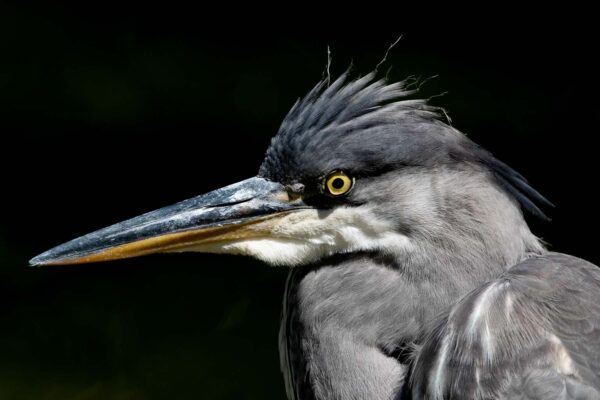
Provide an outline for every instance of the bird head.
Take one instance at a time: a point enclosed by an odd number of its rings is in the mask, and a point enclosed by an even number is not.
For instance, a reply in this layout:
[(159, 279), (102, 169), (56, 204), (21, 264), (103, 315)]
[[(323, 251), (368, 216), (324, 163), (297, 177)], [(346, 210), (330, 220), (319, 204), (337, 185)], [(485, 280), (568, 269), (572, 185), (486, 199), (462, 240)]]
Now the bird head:
[[(257, 176), (99, 230), (56, 247), (32, 259), (31, 265), (75, 264), (132, 257), (155, 253), (191, 251), (251, 255), (273, 265), (295, 266), (308, 264), (339, 253), (370, 252), (413, 257), (426, 245), (452, 251), (459, 248), (474, 252), (485, 252), (492, 238), (506, 246), (528, 246), (514, 242), (515, 229), (528, 232), (518, 205), (540, 216), (544, 216), (535, 203), (548, 203), (520, 175), (441, 120), (437, 109), (425, 101), (407, 98), (413, 93), (404, 82), (389, 84), (371, 74), (352, 80), (345, 74), (332, 83), (321, 82), (292, 107), (272, 141)], [(458, 237), (464, 246), (457, 244)]]

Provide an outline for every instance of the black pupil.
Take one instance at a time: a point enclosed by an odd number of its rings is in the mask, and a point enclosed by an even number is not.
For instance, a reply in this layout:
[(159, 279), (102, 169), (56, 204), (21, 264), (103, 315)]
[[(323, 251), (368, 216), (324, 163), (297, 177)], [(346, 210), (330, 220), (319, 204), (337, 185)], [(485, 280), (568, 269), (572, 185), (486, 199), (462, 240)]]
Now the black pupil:
[(339, 190), (339, 189), (343, 188), (344, 184), (344, 180), (340, 178), (335, 178), (332, 183), (332, 187)]

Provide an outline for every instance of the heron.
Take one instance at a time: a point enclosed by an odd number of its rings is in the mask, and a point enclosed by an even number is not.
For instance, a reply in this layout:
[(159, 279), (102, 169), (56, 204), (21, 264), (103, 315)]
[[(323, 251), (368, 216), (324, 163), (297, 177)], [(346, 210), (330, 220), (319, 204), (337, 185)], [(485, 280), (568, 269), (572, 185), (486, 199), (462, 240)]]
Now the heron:
[(545, 219), (544, 209), (552, 204), (531, 186), (524, 177), (471, 140), (445, 120), (439, 108), (418, 97), (408, 81), (390, 82), (373, 72), (357, 78), (347, 71), (332, 82), (325, 78), (294, 104), (271, 142), (257, 176), (90, 233), (42, 253), (30, 261), (32, 266), (77, 264), (183, 251), (236, 254), (255, 257), (270, 265), (288, 268), (279, 338), (280, 361), (289, 400), (508, 399), (600, 399), (600, 269), (585, 260), (547, 250), (543, 242), (532, 233), (523, 215), (528, 212)]

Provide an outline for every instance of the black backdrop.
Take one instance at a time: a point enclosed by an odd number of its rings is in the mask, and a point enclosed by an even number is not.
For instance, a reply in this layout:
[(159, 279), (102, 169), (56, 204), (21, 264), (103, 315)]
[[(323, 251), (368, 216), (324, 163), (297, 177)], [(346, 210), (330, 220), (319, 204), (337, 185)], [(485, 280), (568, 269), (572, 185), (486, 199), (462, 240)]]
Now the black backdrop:
[(43, 250), (91, 230), (256, 174), (270, 139), (290, 105), (320, 79), (326, 62), (326, 45), (331, 45), (334, 76), (345, 70), (352, 60), (357, 72), (366, 73), (376, 65), (399, 34), (405, 35), (388, 57), (391, 79), (440, 75), (422, 87), (424, 97), (449, 91), (433, 101), (447, 109), (455, 126), (521, 172), (558, 207), (550, 213), (554, 220), (550, 225), (529, 218), (535, 232), (557, 250), (572, 253), (599, 264), (595, 230), (598, 223), (595, 189), (598, 171), (594, 138), (598, 135), (595, 55), (598, 45), (585, 10), (536, 10), (524, 16), (521, 9), (471, 10), (460, 18), (442, 12), (434, 19), (429, 8), (369, 13), (310, 9), (301, 3), (272, 17), (264, 9), (240, 10), (227, 3), (219, 13), (197, 6), (108, 3), (84, 6), (52, 5), (29, 6), (4, 5), (0, 14), (0, 111), (2, 183), (0, 237), (0, 399), (281, 399), (284, 390), (278, 369), (277, 334), (280, 302), (286, 271), (243, 258), (193, 254), (157, 256), (96, 265), (28, 269), (27, 260)]

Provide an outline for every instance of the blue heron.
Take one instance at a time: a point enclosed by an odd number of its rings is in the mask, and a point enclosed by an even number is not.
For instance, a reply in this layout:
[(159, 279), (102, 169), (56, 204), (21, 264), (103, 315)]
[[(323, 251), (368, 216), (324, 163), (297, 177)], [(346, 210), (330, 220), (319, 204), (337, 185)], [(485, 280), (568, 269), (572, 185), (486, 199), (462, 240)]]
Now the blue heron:
[(411, 96), (414, 90), (405, 82), (390, 83), (373, 73), (354, 79), (346, 73), (331, 83), (322, 81), (292, 107), (273, 140), (255, 177), (116, 224), (58, 246), (30, 260), (32, 265), (75, 264), (139, 256), (153, 253), (190, 251), (247, 255), (290, 269), (285, 289), (280, 337), (280, 357), (288, 398), (297, 400), (406, 399), (600, 399), (600, 269), (581, 259), (549, 251), (530, 230), (523, 216), (524, 210), (545, 219), (543, 208), (552, 205), (519, 174), (444, 121), (438, 108)]

